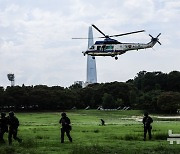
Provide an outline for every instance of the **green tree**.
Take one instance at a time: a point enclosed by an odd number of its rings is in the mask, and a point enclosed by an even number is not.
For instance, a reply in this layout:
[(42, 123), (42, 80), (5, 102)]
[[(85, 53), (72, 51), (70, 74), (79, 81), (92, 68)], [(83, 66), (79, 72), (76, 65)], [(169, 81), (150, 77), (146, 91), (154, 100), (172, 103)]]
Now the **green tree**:
[(157, 104), (159, 109), (164, 112), (171, 113), (176, 113), (177, 109), (180, 109), (180, 93), (178, 92), (164, 92), (158, 97)]
[(123, 100), (119, 98), (115, 101), (115, 106), (117, 107), (121, 107), (121, 109), (124, 105), (125, 107)]
[(115, 102), (111, 94), (105, 93), (104, 94), (102, 98), (103, 103), (102, 104), (104, 108), (112, 108), (116, 105), (114, 104)]
[(169, 73), (168, 76), (168, 90), (171, 91), (175, 91), (180, 92), (180, 72), (176, 71), (173, 71)]

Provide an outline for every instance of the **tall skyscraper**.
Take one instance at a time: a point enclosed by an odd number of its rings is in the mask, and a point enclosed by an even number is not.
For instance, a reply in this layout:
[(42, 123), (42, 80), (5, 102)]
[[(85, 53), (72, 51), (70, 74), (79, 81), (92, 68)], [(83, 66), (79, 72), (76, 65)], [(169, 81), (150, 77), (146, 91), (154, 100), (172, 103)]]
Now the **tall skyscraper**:
[[(96, 62), (95, 57), (91, 58), (93, 57), (89, 55), (87, 55), (87, 76), (86, 85), (94, 83), (97, 83), (97, 77), (96, 66)], [(93, 37), (93, 33), (91, 25), (89, 28), (88, 37), (89, 38), (88, 41), (88, 48), (94, 44)]]

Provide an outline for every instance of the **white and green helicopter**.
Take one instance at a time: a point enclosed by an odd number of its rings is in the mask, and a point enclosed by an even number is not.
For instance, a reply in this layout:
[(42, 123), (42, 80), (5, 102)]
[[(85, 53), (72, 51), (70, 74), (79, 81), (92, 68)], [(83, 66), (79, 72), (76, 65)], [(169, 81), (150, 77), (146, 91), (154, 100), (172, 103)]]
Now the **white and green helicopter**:
[[(111, 37), (117, 37), (131, 34), (138, 33), (146, 31), (144, 30), (136, 31), (132, 32), (115, 35), (106, 35), (94, 25), (92, 25), (95, 29), (103, 35), (103, 37), (97, 37), (100, 38), (106, 38), (102, 41), (96, 41), (92, 46), (87, 49), (87, 51), (82, 52), (84, 55), (84, 57), (87, 53), (87, 55), (91, 55), (94, 59), (96, 55), (97, 56), (108, 56), (115, 57), (116, 61), (118, 59), (118, 55), (124, 54), (125, 53), (130, 50), (137, 50), (142, 49), (151, 48), (157, 43), (161, 44), (158, 37), (162, 34), (161, 33), (156, 37), (155, 38), (153, 37), (149, 34), (150, 38), (151, 36), (151, 40), (150, 42), (146, 44), (142, 43), (122, 43), (114, 39), (111, 39)], [(91, 38), (72, 38), (75, 39), (93, 39)]]

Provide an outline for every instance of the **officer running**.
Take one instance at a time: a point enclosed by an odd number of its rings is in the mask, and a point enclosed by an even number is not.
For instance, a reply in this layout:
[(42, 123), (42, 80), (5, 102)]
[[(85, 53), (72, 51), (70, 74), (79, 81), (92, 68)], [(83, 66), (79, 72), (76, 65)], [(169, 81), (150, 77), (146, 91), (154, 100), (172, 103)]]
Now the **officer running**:
[(60, 115), (62, 116), (59, 122), (62, 126), (61, 131), (61, 143), (64, 143), (64, 134), (66, 133), (67, 136), (70, 142), (72, 142), (72, 139), (70, 135), (71, 128), (72, 130), (70, 123), (71, 123), (69, 118), (67, 116), (65, 112), (64, 112)]
[(3, 112), (1, 113), (0, 124), (0, 143), (5, 143), (3, 136), (4, 136), (4, 133), (8, 132), (8, 123), (6, 115), (7, 114)]
[(9, 145), (13, 144), (12, 143), (12, 135), (13, 137), (13, 138), (19, 142), (20, 144), (22, 141), (22, 139), (18, 138), (17, 135), (19, 125), (19, 121), (17, 117), (15, 116), (13, 111), (10, 111), (9, 114), (8, 118), (9, 132), (8, 137)]
[(142, 123), (143, 121), (144, 127), (144, 142), (146, 139), (146, 135), (148, 131), (148, 133), (150, 141), (152, 137), (151, 132), (152, 128), (151, 123), (153, 123), (153, 119), (147, 114), (149, 113), (144, 113), (144, 117)]

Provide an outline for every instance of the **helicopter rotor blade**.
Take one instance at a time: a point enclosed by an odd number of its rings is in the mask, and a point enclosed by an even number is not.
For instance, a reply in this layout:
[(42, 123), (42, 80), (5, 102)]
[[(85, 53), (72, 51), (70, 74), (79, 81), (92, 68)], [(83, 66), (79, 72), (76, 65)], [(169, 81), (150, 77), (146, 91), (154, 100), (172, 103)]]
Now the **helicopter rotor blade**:
[(125, 33), (116, 35), (111, 35), (108, 37), (117, 37), (127, 35), (136, 33), (145, 32), (145, 30), (139, 30), (141, 31), (137, 31)]
[(156, 51), (153, 47), (151, 48), (155, 51)]
[(153, 38), (155, 38), (153, 36), (149, 34), (150, 37)]
[[(110, 35), (105, 35), (102, 31), (93, 24), (92, 23), (92, 27), (93, 27), (104, 36), (100, 37), (96, 37), (99, 38), (104, 38), (115, 37), (127, 35), (136, 33), (145, 32), (145, 30), (136, 31), (125, 33), (120, 34), (116, 35), (112, 35), (108, 36)], [(93, 39), (91, 38), (71, 38), (74, 39)], [(160, 35), (159, 33), (158, 37)], [(151, 35), (150, 36), (153, 38)]]
[[(105, 37), (108, 37), (100, 30), (93, 24), (91, 25), (98, 31)], [(100, 38), (101, 38), (101, 37), (100, 36)]]
[(161, 45), (161, 44), (158, 40), (157, 42)]
[(156, 38), (158, 38), (161, 34), (160, 32)]

